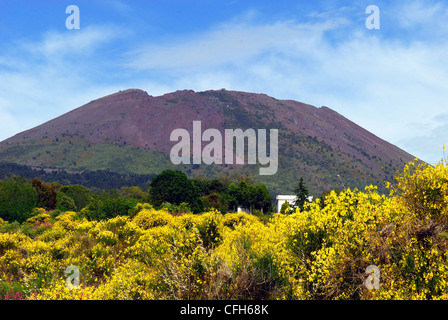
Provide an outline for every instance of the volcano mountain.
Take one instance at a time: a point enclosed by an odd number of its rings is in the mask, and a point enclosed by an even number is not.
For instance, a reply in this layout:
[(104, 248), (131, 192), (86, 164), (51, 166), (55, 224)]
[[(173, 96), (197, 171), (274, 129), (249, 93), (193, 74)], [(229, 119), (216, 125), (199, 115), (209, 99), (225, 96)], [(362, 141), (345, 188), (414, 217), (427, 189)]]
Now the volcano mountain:
[[(191, 90), (182, 90), (155, 97), (140, 89), (128, 89), (97, 99), (47, 122), (0, 142), (0, 161), (53, 170), (63, 169), (77, 172), (85, 170), (107, 170), (120, 173), (145, 174), (158, 174), (164, 169), (179, 169), (191, 176), (219, 177), (249, 176), (255, 183), (265, 183), (273, 194), (290, 194), (302, 176), (313, 195), (319, 195), (324, 190), (363, 187), (370, 184), (377, 185), (380, 190), (384, 190), (383, 180), (391, 181), (395, 172), (415, 157), (381, 139), (328, 107), (318, 107), (291, 100), (279, 100), (264, 94), (230, 91), (224, 89), (195, 92)], [(176, 143), (170, 140), (171, 131), (180, 128), (189, 130), (191, 136), (193, 121), (201, 121), (202, 130), (216, 129), (224, 135), (225, 129), (278, 129), (278, 169), (275, 175), (258, 175), (259, 165), (242, 164), (184, 164), (174, 165), (170, 160), (170, 151)]]

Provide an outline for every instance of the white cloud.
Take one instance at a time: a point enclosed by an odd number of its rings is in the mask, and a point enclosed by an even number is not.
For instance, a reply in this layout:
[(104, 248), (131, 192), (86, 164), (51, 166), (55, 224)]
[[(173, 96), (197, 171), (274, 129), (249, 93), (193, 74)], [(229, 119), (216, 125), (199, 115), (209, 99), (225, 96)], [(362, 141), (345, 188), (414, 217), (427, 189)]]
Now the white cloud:
[(438, 163), (444, 156), (448, 158), (448, 154), (444, 155), (443, 148), (444, 145), (448, 146), (448, 114), (442, 114), (436, 117), (435, 117), (429, 122), (417, 122), (408, 125), (410, 129), (415, 132), (415, 135), (409, 138), (408, 137), (399, 142), (411, 153), (421, 155), (419, 158), (425, 161), (431, 160), (431, 163)]
[[(264, 92), (277, 98), (294, 99), (319, 106), (324, 105), (334, 109), (382, 138), (395, 144), (430, 162), (437, 162), (440, 158), (428, 153), (427, 143), (424, 139), (415, 142), (412, 149), (405, 140), (421, 136), (419, 131), (408, 125), (416, 121), (432, 123), (434, 115), (447, 110), (448, 66), (446, 62), (447, 43), (417, 37), (406, 42), (385, 36), (380, 30), (372, 31), (348, 22), (337, 15), (312, 13), (320, 19), (319, 23), (277, 22), (262, 25), (246, 21), (234, 22), (186, 39), (142, 46), (130, 64), (137, 69), (151, 69), (162, 74), (175, 73), (170, 78), (170, 83), (197, 90), (220, 88)], [(419, 1), (409, 4), (404, 16), (409, 23), (424, 23), (415, 16), (421, 7)], [(437, 18), (437, 14), (446, 12), (445, 7), (437, 4), (422, 11), (425, 17)], [(346, 35), (343, 40), (333, 41), (332, 32), (342, 32)], [(431, 134), (435, 146), (441, 145), (441, 135)]]
[(0, 136), (7, 136), (11, 134), (11, 132), (19, 132), (20, 127), (17, 122), (14, 116), (9, 113), (8, 110), (8, 102), (6, 99), (0, 98), (0, 117), (1, 121), (0, 132)]
[(429, 23), (431, 25), (438, 24), (438, 20), (441, 12), (445, 11), (444, 5), (440, 2), (432, 3), (431, 2), (418, 0), (419, 1), (413, 1), (403, 2), (399, 3), (399, 9), (400, 14), (396, 16), (399, 23), (401, 27), (407, 28), (412, 27), (427, 27)]
[[(0, 108), (0, 140), (5, 139), (19, 132), (40, 124), (64, 113), (93, 99), (122, 89), (116, 85), (101, 85), (95, 84), (95, 78), (89, 73), (95, 70), (91, 64), (89, 58), (97, 49), (120, 36), (114, 34), (112, 28), (103, 26), (92, 26), (81, 29), (77, 32), (47, 32), (40, 41), (25, 42), (21, 40), (17, 40), (14, 46), (0, 52), (0, 91), (1, 95)], [(83, 59), (77, 59), (81, 55)], [(82, 63), (85, 58), (86, 63)]]
[(74, 56), (85, 56), (90, 54), (100, 47), (100, 46), (125, 35), (126, 30), (121, 29), (117, 30), (114, 26), (107, 26), (87, 26), (75, 31), (73, 30), (64, 30), (63, 32), (51, 31), (45, 34), (42, 40), (36, 42), (26, 43), (22, 44), (25, 50), (38, 56), (41, 56), (47, 59), (54, 59), (64, 57), (67, 55)]
[(318, 38), (321, 33), (334, 27), (343, 21), (331, 21), (314, 25), (298, 24), (290, 21), (261, 25), (242, 22), (222, 25), (209, 32), (181, 39), (172, 39), (167, 43), (153, 43), (144, 45), (133, 53), (129, 66), (140, 70), (151, 69), (168, 69), (185, 70), (189, 68), (207, 69), (218, 66), (239, 65), (257, 57), (267, 52), (286, 52), (297, 48), (298, 43), (302, 44), (302, 51), (306, 51), (307, 47), (314, 38)]

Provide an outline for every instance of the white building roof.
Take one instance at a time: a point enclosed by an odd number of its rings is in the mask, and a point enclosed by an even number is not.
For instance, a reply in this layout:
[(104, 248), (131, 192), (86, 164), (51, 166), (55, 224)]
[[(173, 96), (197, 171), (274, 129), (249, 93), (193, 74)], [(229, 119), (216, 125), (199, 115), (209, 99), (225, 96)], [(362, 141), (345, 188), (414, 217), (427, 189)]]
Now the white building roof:
[(276, 200), (295, 200), (296, 198), (296, 196), (294, 195), (277, 195), (276, 198)]

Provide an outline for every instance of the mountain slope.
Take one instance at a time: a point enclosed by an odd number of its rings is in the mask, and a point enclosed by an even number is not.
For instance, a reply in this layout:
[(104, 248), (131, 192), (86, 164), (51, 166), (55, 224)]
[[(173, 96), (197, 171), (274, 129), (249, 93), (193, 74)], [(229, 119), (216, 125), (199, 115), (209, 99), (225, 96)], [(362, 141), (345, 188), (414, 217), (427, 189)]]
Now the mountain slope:
[[(153, 174), (167, 168), (181, 169), (191, 176), (200, 175), (212, 176), (242, 174), (249, 175), (257, 182), (266, 183), (272, 193), (291, 193), (299, 178), (303, 177), (312, 192), (317, 195), (332, 188), (361, 187), (372, 183), (382, 188), (382, 179), (391, 180), (393, 174), (415, 157), (381, 139), (325, 106), (320, 108), (290, 100), (278, 100), (267, 95), (225, 90), (214, 90), (199, 92), (184, 90), (154, 97), (141, 90), (128, 89), (90, 102), (61, 116), (29, 130), (20, 133), (0, 143), (0, 160), (42, 168), (58, 168), (74, 170), (96, 170), (101, 169), (125, 173), (136, 173)], [(170, 150), (177, 142), (170, 142), (170, 134), (174, 129), (183, 128), (189, 131), (192, 137), (192, 125), (195, 120), (201, 121), (203, 131), (209, 128), (216, 128), (224, 135), (224, 129), (278, 129), (278, 173), (271, 176), (258, 176), (259, 165), (172, 165), (169, 156)]]

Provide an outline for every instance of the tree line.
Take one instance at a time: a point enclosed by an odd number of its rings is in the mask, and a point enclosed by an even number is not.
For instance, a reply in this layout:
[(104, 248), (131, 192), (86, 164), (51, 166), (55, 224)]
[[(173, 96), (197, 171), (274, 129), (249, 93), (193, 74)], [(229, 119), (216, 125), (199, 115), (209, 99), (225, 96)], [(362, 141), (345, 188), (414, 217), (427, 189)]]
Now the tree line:
[(236, 183), (232, 182), (227, 179), (209, 179), (201, 177), (190, 179), (181, 171), (173, 170), (166, 170), (153, 179), (149, 189), (149, 194), (150, 202), (157, 207), (166, 202), (178, 205), (182, 203), (187, 203), (191, 205), (191, 210), (196, 213), (214, 208), (222, 212), (235, 211), (240, 207), (247, 210), (251, 213), (257, 212), (266, 213), (273, 211), (271, 196), (267, 188), (264, 184), (253, 184), (245, 178)]
[(5, 179), (11, 176), (19, 176), (28, 179), (38, 178), (44, 181), (56, 181), (64, 185), (81, 185), (96, 191), (111, 189), (118, 189), (124, 186), (138, 186), (145, 189), (152, 178), (154, 178), (157, 174), (126, 174), (114, 172), (106, 170), (98, 170), (92, 171), (88, 170), (84, 170), (77, 172), (67, 172), (66, 170), (56, 169), (45, 170), (33, 168), (29, 166), (5, 162), (0, 162), (0, 179)]
[(221, 179), (210, 179), (202, 177), (188, 178), (185, 173), (177, 170), (164, 170), (158, 175), (154, 177), (147, 188), (139, 186), (123, 186), (118, 189), (110, 188), (102, 191), (81, 185), (63, 185), (58, 182), (46, 182), (37, 177), (31, 179), (15, 176), (0, 180), (0, 218), (10, 222), (15, 221), (20, 223), (34, 215), (33, 208), (43, 208), (48, 211), (60, 212), (65, 211), (74, 211), (89, 219), (94, 220), (108, 219), (118, 215), (132, 215), (134, 209), (138, 203), (149, 203), (158, 209), (166, 208), (173, 213), (186, 212), (199, 213), (214, 209), (223, 212), (235, 212), (239, 206), (252, 213), (259, 214), (272, 212), (273, 208), (270, 193), (264, 184), (253, 184), (249, 179), (241, 178), (236, 181), (231, 181), (227, 178)]

